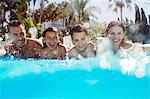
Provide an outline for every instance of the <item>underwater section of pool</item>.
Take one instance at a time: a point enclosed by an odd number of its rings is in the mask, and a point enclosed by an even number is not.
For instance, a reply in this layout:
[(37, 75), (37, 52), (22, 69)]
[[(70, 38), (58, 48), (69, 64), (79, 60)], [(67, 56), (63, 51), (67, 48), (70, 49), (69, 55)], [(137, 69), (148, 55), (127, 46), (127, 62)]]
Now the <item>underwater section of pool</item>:
[[(102, 69), (99, 65), (99, 60), (96, 58), (77, 60), (35, 60), (31, 59), (25, 60), (22, 59), (20, 60), (9, 57), (1, 57), (0, 60), (0, 99), (150, 99), (150, 79), (149, 72), (148, 68), (145, 76), (141, 77), (137, 77), (133, 74), (128, 73), (124, 74), (119, 68), (119, 64), (117, 64), (117, 60), (114, 64), (115, 68), (109, 69)], [(147, 64), (147, 67), (150, 67), (150, 64)]]

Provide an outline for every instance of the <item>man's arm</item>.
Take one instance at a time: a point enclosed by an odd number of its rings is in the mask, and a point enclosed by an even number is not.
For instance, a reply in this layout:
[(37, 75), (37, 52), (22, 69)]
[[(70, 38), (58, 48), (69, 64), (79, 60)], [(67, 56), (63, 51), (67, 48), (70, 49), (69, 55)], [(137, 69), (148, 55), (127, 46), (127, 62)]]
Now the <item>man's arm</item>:
[(6, 50), (4, 48), (0, 48), (0, 56), (4, 56), (6, 54)]

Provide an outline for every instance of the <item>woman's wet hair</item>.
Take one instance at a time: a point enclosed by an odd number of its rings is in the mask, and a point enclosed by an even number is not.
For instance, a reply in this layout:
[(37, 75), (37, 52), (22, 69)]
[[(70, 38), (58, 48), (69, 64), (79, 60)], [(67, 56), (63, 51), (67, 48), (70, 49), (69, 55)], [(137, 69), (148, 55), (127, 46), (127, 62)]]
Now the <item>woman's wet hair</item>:
[(44, 31), (43, 32), (42, 36), (45, 37), (46, 33), (49, 32), (53, 32), (58, 33), (58, 29), (54, 27), (50, 27), (48, 28)]
[(83, 26), (79, 24), (70, 29), (70, 33), (71, 37), (73, 37), (73, 33), (78, 32), (85, 32), (88, 36), (88, 32), (87, 29)]
[(118, 26), (122, 28), (125, 33), (125, 28), (122, 22), (118, 21), (111, 21), (108, 25), (106, 29), (106, 35), (107, 35), (110, 28), (114, 26)]

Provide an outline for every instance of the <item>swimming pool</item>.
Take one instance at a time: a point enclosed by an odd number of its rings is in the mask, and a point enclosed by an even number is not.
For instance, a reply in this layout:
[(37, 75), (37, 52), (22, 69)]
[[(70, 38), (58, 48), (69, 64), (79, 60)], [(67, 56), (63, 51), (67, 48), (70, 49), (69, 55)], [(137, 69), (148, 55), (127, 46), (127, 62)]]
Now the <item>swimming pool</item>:
[[(115, 68), (111, 69), (112, 70), (106, 69), (104, 69), (100, 68), (99, 64), (99, 60), (97, 58), (93, 58), (80, 60), (42, 60), (44, 59), (36, 60), (30, 59), (26, 60), (20, 59), (22, 60), (15, 59), (11, 57), (1, 57), (0, 60), (0, 99), (150, 99), (150, 76), (148, 75), (143, 76), (145, 77), (139, 78), (132, 74), (122, 74), (122, 73), (119, 69)], [(116, 67), (119, 66), (116, 62)], [(146, 65), (150, 66), (150, 64)]]

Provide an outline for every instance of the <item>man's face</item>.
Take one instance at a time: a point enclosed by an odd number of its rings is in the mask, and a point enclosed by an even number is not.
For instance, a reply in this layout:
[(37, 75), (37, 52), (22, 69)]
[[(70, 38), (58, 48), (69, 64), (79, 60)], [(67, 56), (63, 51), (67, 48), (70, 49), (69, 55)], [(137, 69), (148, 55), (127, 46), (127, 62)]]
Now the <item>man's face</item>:
[(75, 47), (78, 51), (82, 52), (86, 50), (88, 41), (87, 34), (84, 32), (74, 32), (72, 36), (72, 40)]
[(56, 48), (59, 41), (58, 33), (54, 32), (46, 32), (46, 34), (44, 38), (47, 46), (49, 47), (47, 48), (54, 49)]
[(10, 34), (14, 37), (13, 42), (16, 46), (21, 47), (24, 45), (26, 36), (25, 30), (23, 26), (12, 26), (14, 27), (10, 27), (9, 30)]

